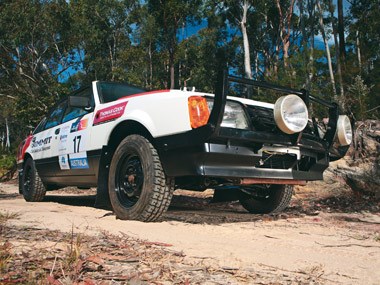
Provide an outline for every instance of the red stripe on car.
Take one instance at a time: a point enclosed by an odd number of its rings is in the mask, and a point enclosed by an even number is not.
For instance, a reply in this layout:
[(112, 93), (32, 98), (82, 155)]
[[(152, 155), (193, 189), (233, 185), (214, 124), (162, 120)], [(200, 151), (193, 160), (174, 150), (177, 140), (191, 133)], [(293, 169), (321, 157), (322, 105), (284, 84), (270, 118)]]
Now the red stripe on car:
[(17, 159), (18, 162), (21, 162), (24, 158), (25, 153), (28, 147), (29, 147), (33, 137), (33, 135), (30, 135), (20, 144)]

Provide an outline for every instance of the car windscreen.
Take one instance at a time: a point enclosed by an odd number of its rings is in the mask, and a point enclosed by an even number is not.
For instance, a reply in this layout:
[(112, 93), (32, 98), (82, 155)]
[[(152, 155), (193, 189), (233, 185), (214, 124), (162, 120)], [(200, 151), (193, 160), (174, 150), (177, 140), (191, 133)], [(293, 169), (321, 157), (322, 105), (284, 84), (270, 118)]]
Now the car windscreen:
[(144, 89), (129, 85), (125, 84), (117, 83), (101, 82), (99, 83), (98, 84), (98, 90), (102, 103), (106, 103), (110, 102), (115, 101), (123, 97), (146, 92)]

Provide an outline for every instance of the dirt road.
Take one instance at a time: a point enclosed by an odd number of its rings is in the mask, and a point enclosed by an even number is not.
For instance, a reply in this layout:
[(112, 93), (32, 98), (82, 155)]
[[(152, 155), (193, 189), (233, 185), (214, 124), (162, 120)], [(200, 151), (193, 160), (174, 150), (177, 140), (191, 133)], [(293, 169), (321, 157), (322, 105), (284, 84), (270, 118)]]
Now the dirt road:
[(200, 197), (185, 196), (186, 192), (177, 192), (171, 207), (161, 222), (149, 223), (117, 220), (112, 212), (92, 207), (95, 199), (92, 192), (81, 191), (79, 196), (70, 191), (49, 192), (43, 203), (28, 203), (19, 195), (16, 184), (4, 183), (0, 185), (0, 212), (20, 213), (19, 218), (8, 221), (15, 229), (31, 228), (57, 230), (64, 232), (75, 232), (93, 236), (105, 231), (111, 234), (126, 235), (151, 242), (172, 245), (171, 250), (183, 253), (187, 258), (200, 259), (203, 263), (228, 270), (232, 268), (246, 272), (253, 272), (264, 279), (235, 279), (224, 283), (277, 284), (296, 284), (300, 283), (327, 284), (380, 284), (380, 217), (378, 204), (367, 210), (352, 208), (349, 200), (339, 204), (334, 198), (313, 201), (305, 199), (308, 189), (298, 190), (289, 210), (278, 216), (248, 214), (241, 208), (233, 203), (209, 204), (209, 196), (207, 192)]

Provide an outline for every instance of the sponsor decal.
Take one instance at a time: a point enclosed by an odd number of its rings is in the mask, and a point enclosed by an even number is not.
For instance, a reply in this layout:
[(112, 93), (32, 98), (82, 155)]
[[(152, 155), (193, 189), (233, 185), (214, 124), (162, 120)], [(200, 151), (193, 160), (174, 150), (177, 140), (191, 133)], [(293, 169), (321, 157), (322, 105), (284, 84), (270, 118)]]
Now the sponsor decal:
[(88, 118), (81, 120), (73, 123), (70, 130), (71, 134), (73, 132), (84, 130), (87, 128), (88, 124)]
[(35, 136), (32, 140), (31, 148), (34, 148), (46, 145), (51, 143), (52, 136), (47, 137), (42, 139), (37, 140)]
[(102, 123), (109, 121), (114, 120), (120, 117), (124, 114), (125, 109), (128, 102), (123, 102), (100, 110), (96, 113), (93, 125), (99, 124)]
[(31, 153), (35, 153), (43, 151), (46, 151), (51, 149), (51, 146), (44, 146), (44, 147), (33, 149), (32, 148)]
[(53, 136), (49, 136), (49, 137), (38, 139), (35, 137), (34, 136), (31, 142), (31, 153), (35, 153), (48, 150), (52, 147), (50, 145), (52, 137)]
[(70, 159), (70, 167), (73, 169), (88, 169), (89, 167), (88, 163), (87, 158), (77, 158), (73, 159)]
[(70, 130), (71, 126), (70, 125), (66, 125), (61, 129), (61, 133), (59, 137), (58, 151), (60, 155), (61, 154), (67, 153), (67, 143), (68, 137)]
[(68, 135), (66, 134), (62, 135), (60, 135), (60, 141), (62, 142), (66, 142), (67, 140)]
[(70, 154), (69, 156), (69, 160), (70, 168), (73, 169), (88, 169), (89, 167), (87, 156), (86, 152), (79, 152), (81, 153)]
[(71, 169), (70, 168), (68, 157), (67, 155), (60, 155), (58, 159), (59, 159), (59, 163), (61, 170), (67, 169)]

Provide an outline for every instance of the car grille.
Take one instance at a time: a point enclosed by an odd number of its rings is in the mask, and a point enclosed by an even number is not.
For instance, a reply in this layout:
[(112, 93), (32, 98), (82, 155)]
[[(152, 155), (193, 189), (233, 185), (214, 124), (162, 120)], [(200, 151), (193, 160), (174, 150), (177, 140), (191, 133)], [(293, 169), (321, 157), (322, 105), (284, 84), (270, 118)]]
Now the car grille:
[[(255, 106), (249, 106), (248, 109), (248, 113), (250, 117), (252, 126), (253, 126), (254, 130), (259, 131), (273, 132), (276, 133), (285, 134), (279, 130), (275, 122), (273, 113), (273, 109), (263, 107)], [(314, 129), (313, 125), (310, 121), (304, 130), (303, 133), (310, 134), (314, 136)]]
[(287, 169), (292, 168), (296, 165), (297, 161), (297, 156), (293, 154), (277, 154), (273, 155), (267, 154), (264, 153), (261, 160), (260, 161), (256, 166), (258, 168), (262, 168), (283, 169)]
[(272, 109), (262, 107), (254, 106), (249, 106), (248, 109), (248, 113), (250, 117), (252, 125), (256, 131), (279, 131), (275, 123)]

